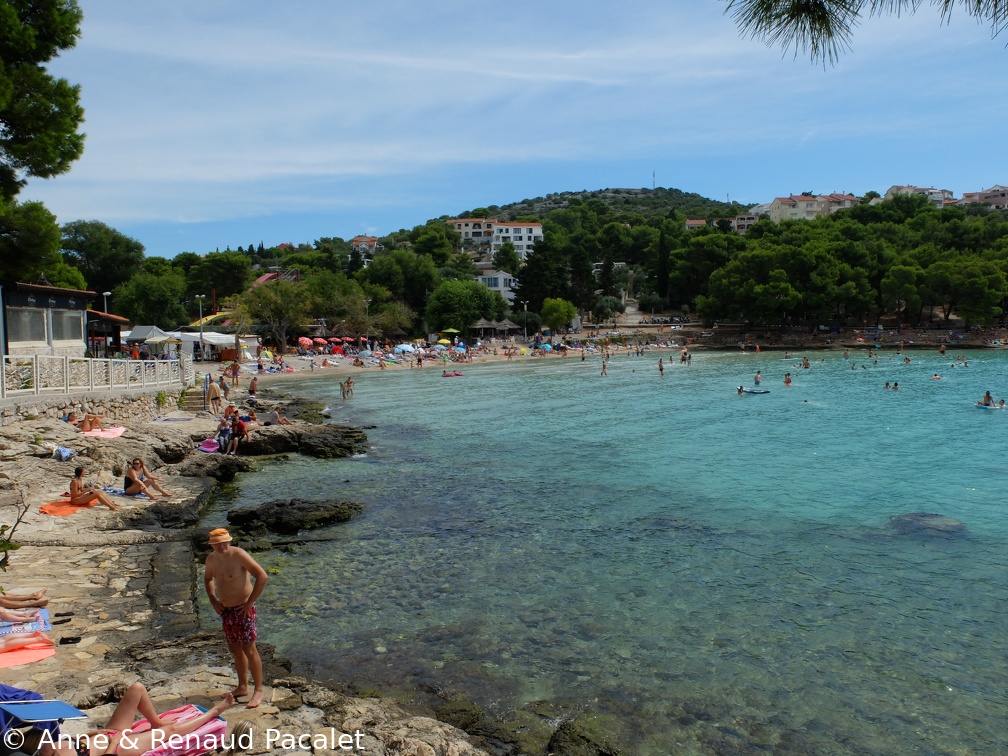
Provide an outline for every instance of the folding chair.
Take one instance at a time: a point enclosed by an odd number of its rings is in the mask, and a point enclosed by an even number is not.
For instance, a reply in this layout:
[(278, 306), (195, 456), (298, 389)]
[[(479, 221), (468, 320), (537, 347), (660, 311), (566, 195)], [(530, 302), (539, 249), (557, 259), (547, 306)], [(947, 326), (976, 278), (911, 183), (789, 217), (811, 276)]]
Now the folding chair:
[(60, 700), (38, 700), (8, 701), (0, 702), (0, 711), (3, 715), (4, 725), (4, 730), (23, 725), (35, 725), (43, 723), (53, 723), (54, 727), (45, 729), (54, 729), (66, 719), (87, 719), (87, 714)]

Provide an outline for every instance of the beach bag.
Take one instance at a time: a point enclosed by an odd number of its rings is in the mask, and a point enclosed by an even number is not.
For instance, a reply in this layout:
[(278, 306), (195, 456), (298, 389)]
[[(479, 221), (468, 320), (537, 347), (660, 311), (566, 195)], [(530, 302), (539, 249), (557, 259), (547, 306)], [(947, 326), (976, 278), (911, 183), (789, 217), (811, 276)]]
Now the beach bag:
[(218, 442), (216, 438), (207, 438), (199, 445), (198, 450), (209, 453), (216, 453), (220, 451)]

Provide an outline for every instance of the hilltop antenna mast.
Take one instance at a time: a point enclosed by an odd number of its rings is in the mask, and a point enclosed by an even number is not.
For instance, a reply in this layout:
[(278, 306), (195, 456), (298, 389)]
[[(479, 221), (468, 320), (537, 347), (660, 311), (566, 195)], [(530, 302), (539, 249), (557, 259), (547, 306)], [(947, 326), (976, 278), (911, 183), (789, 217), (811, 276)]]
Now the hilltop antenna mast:
[(652, 179), (652, 188), (654, 191), (655, 187), (655, 176), (656, 172), (654, 171), (653, 170)]

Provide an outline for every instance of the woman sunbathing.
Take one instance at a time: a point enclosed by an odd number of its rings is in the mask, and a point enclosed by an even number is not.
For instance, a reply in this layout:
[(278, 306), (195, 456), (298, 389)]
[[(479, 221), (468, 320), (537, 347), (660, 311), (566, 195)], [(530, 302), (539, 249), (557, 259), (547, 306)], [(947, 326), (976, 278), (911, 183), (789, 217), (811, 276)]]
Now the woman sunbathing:
[[(42, 742), (42, 731), (34, 729), (26, 734), (21, 750), (33, 754), (37, 748), (39, 756), (138, 756), (150, 750), (157, 744), (167, 743), (172, 736), (183, 736), (193, 732), (217, 717), (233, 705), (234, 699), (230, 693), (208, 711), (194, 718), (181, 722), (166, 722), (157, 715), (147, 690), (138, 682), (130, 686), (116, 707), (105, 728), (91, 732), (79, 738), (72, 736), (62, 736), (55, 746)], [(144, 732), (133, 732), (131, 728), (138, 713), (149, 721), (151, 729)], [(232, 742), (237, 743), (241, 738), (234, 736)]]
[(70, 486), (70, 503), (74, 505), (83, 506), (92, 504), (96, 501), (102, 504), (113, 511), (119, 509), (104, 493), (91, 487), (85, 487), (83, 480), (86, 471), (84, 467), (80, 466), (75, 468), (74, 477), (71, 481)]
[(50, 646), (54, 646), (55, 642), (45, 633), (40, 631), (29, 633), (16, 633), (8, 635), (0, 636), (0, 652), (4, 652), (31, 645), (41, 643)]
[(150, 488), (156, 490), (165, 496), (172, 495), (158, 484), (164, 479), (155, 477), (149, 472), (140, 458), (134, 458), (125, 476), (124, 483), (125, 495), (134, 496), (144, 492), (152, 501), (158, 498), (151, 493)]
[(48, 605), (48, 599), (44, 597), (48, 589), (43, 589), (34, 593), (26, 594), (19, 594), (5, 593), (0, 596), (0, 607), (8, 609), (20, 609), (30, 607), (44, 607)]
[(0, 621), (14, 623), (28, 623), (38, 621), (40, 617), (38, 609), (6, 609), (0, 608)]
[(83, 432), (88, 432), (92, 430), (99, 430), (103, 429), (102, 418), (93, 414), (85, 413), (83, 417), (79, 419), (75, 412), (70, 412), (67, 417), (67, 422), (72, 425), (79, 428)]

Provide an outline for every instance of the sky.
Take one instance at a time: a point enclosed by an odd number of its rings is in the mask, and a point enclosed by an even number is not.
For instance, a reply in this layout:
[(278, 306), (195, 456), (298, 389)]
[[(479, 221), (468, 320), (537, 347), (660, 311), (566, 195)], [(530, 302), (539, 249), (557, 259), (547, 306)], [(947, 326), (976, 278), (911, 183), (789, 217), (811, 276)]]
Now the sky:
[(260, 0), (145, 0), (133, 3), (79, 0), (84, 16), (79, 43), (50, 64), (51, 72), (81, 86), (86, 151), (67, 174), (29, 182), (19, 199), (42, 201), (63, 222), (97, 219), (142, 242), (148, 256), (315, 242), (319, 238), (382, 235), (444, 216), (563, 191), (660, 186), (753, 205), (798, 192), (883, 192), (894, 183), (933, 186), (960, 194), (1008, 182), (1004, 137), (1008, 98), (1008, 41), (958, 10), (946, 24), (928, 3), (911, 16), (865, 19), (855, 33), (852, 48), (830, 67), (742, 36), (721, 0), (553, 0), (546, 2), (479, 0), (264, 1)]

